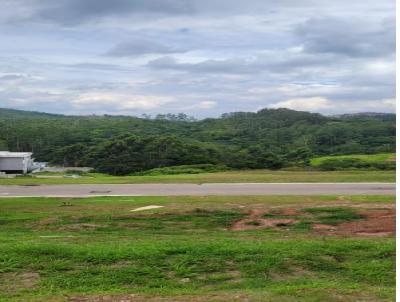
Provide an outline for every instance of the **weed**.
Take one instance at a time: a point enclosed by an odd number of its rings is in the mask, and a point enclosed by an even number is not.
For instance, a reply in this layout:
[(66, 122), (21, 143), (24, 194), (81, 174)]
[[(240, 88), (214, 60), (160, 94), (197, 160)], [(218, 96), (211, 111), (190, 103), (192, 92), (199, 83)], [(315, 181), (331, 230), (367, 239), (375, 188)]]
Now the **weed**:
[(256, 220), (251, 220), (253, 221), (248, 221), (245, 223), (246, 225), (259, 226), (261, 225), (261, 222)]
[(357, 212), (354, 208), (346, 207), (318, 207), (316, 208), (309, 208), (303, 209), (303, 211), (311, 214), (315, 215), (318, 223), (333, 225), (336, 225), (344, 222), (363, 219), (365, 217), (362, 215), (357, 213)]

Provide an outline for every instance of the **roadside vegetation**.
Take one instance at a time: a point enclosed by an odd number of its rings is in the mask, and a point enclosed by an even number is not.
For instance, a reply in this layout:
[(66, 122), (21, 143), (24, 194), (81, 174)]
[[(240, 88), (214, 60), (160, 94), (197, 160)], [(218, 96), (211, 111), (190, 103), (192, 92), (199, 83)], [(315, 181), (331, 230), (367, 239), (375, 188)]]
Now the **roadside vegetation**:
[[(395, 293), (395, 277), (394, 196), (260, 196), (238, 197), (232, 196), (184, 197), (101, 197), (81, 199), (49, 198), (1, 198), (0, 203), (0, 301), (7, 301), (201, 301), (346, 301), (393, 301)], [(155, 209), (142, 208), (151, 205), (161, 206)]]
[(196, 173), (201, 169), (186, 168), (182, 169), (176, 169), (172, 167), (153, 170), (146, 172), (141, 175), (116, 176), (100, 173), (86, 173), (75, 171), (64, 173), (60, 173), (42, 172), (24, 176), (18, 176), (14, 178), (0, 178), (0, 185), (23, 185), (46, 184), (116, 184), (155, 183), (240, 183), (244, 182), (257, 183), (306, 182), (314, 183), (323, 182), (395, 182), (395, 171), (363, 170), (327, 171), (306, 171), (303, 169), (299, 171), (292, 171), (280, 170), (276, 171), (268, 170), (238, 170), (219, 172)]
[(188, 165), (174, 166), (168, 167), (156, 168), (141, 172), (134, 173), (134, 175), (148, 175), (152, 176), (163, 175), (186, 174), (192, 174), (209, 173), (226, 171), (231, 169), (226, 166), (222, 165), (202, 164), (197, 165)]
[(310, 166), (322, 170), (334, 170), (357, 169), (387, 170), (395, 170), (395, 153), (382, 153), (380, 154), (356, 155), (347, 155), (327, 156), (312, 158), (310, 161)]

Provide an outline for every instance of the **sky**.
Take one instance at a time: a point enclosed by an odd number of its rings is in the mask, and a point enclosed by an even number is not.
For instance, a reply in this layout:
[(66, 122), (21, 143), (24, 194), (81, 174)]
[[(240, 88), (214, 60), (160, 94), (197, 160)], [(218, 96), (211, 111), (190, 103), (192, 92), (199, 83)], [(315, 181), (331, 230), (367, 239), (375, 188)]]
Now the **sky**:
[(227, 112), (259, 110), (263, 108), (285, 108), (330, 114), (361, 112), (395, 112), (395, 0), (234, 0), (0, 0), (0, 107), (55, 113), (84, 115), (97, 114), (133, 115), (182, 112), (198, 118), (215, 117)]

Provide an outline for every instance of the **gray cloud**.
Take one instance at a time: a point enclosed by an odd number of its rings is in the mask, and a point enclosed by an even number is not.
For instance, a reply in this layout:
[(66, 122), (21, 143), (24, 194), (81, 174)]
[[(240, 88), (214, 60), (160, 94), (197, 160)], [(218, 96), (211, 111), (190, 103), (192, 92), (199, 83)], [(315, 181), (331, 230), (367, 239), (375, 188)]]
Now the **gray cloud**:
[(118, 57), (125, 57), (142, 55), (147, 54), (159, 54), (182, 53), (188, 51), (178, 46), (173, 46), (165, 45), (156, 41), (147, 39), (140, 38), (136, 38), (133, 40), (128, 42), (124, 42), (117, 45), (108, 51), (106, 55)]
[[(274, 8), (290, 5), (294, 7), (299, 6), (291, 0), (282, 0), (278, 3), (261, 0), (233, 1), (229, 0), (205, 0), (201, 1), (195, 0), (91, 0), (60, 0), (56, 1), (48, 0), (14, 0), (15, 7), (23, 5), (32, 7), (32, 11), (29, 17), (31, 20), (63, 24), (69, 26), (115, 16), (120, 17), (124, 16), (139, 15), (173, 16), (196, 15), (211, 15), (216, 16), (233, 14), (262, 13), (269, 13), (274, 12)], [(302, 0), (306, 3), (312, 3), (314, 0)]]
[(299, 42), (303, 44), (305, 51), (313, 53), (332, 53), (355, 57), (366, 56), (372, 56), (393, 54), (395, 49), (395, 20), (391, 18), (378, 23), (374, 22), (366, 22), (362, 20), (351, 20), (342, 18), (321, 17), (310, 19), (297, 27), (296, 32), (299, 37)]
[(180, 0), (115, 0), (111, 1), (107, 0), (61, 0), (56, 2), (41, 0), (37, 9), (31, 17), (35, 20), (40, 20), (54, 22), (63, 24), (72, 25), (110, 16), (120, 16), (143, 13), (164, 14), (184, 14), (192, 12), (193, 8), (190, 1)]
[(8, 74), (6, 75), (0, 76), (0, 82), (4, 82), (20, 80), (25, 79), (26, 77), (25, 75), (17, 74)]
[(85, 70), (107, 71), (126, 71), (131, 70), (131, 69), (115, 64), (94, 63), (93, 63), (79, 63), (75, 64), (65, 65), (65, 67), (69, 68)]
[(254, 64), (243, 59), (214, 60), (207, 60), (197, 63), (181, 63), (177, 62), (174, 58), (167, 56), (150, 61), (147, 65), (150, 67), (157, 69), (166, 69), (182, 71), (190, 72), (211, 73), (242, 73), (257, 72), (257, 69)]
[(71, 113), (121, 113), (132, 114), (185, 111), (196, 116), (215, 116), (224, 112), (253, 110), (278, 104), (301, 107), (303, 102), (319, 104), (321, 112), (363, 111), (363, 103), (374, 110), (391, 111), (394, 107), (392, 101), (395, 95), (393, 0), (336, 1), (318, 0), (253, 0), (243, 1), (219, 0), (1, 0), (0, 5), (0, 34), (3, 44), (0, 50), (0, 106), (12, 106), (23, 109)]
[(283, 58), (281, 53), (273, 53), (267, 55), (263, 54), (251, 57), (242, 58), (222, 59), (218, 60), (212, 59), (203, 61), (196, 63), (182, 63), (169, 56), (165, 56), (148, 62), (147, 65), (152, 68), (157, 69), (175, 70), (179, 71), (199, 73), (213, 73), (236, 74), (247, 74), (270, 73), (278, 74), (283, 73), (304, 71), (313, 68), (321, 67), (321, 65), (327, 66), (333, 64), (338, 64), (332, 60), (337, 57), (327, 54), (328, 55), (312, 56), (301, 53), (296, 54), (284, 53)]

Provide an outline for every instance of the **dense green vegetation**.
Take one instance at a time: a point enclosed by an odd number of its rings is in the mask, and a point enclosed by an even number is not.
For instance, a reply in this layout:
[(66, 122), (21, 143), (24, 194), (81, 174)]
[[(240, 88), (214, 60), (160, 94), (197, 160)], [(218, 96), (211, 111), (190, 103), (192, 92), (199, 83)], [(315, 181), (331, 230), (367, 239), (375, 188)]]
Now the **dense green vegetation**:
[[(8, 149), (12, 151), (34, 151), (37, 160), (72, 166), (93, 166), (97, 171), (119, 175), (124, 175), (156, 168), (181, 165), (213, 164), (238, 169), (255, 169), (260, 168), (277, 169), (292, 165), (308, 165), (311, 158), (320, 155), (355, 154), (371, 154), (395, 151), (395, 115), (358, 116), (328, 117), (316, 114), (285, 109), (263, 109), (256, 113), (240, 112), (225, 114), (218, 118), (196, 121), (184, 115), (161, 115), (153, 119), (119, 116), (66, 116), (4, 109), (0, 109), (0, 149)], [(393, 168), (393, 164), (382, 163), (361, 168), (388, 169)], [(355, 164), (348, 164), (343, 168), (349, 167), (360, 168)]]
[[(361, 210), (386, 211), (394, 206), (395, 196), (219, 196), (203, 197), (103, 197), (76, 199), (48, 198), (1, 198), (0, 206), (0, 301), (166, 301), (255, 301), (393, 301), (395, 293), (395, 238), (390, 235), (382, 237), (336, 236), (324, 236), (312, 230), (309, 224), (316, 221), (333, 225), (350, 221), (362, 221), (364, 217), (356, 214)], [(267, 218), (278, 217), (279, 211), (294, 209), (299, 211), (298, 224), (238, 231), (229, 228), (236, 222), (247, 216), (255, 208)], [(136, 213), (131, 210), (148, 205), (159, 205), (164, 207)]]
[(377, 154), (362, 154), (357, 155), (353, 154), (349, 155), (324, 156), (312, 158), (310, 161), (310, 165), (313, 166), (317, 166), (321, 164), (326, 160), (335, 159), (358, 159), (367, 162), (374, 162), (378, 163), (391, 161), (395, 161), (395, 154), (393, 153), (381, 153)]
[(383, 153), (381, 154), (355, 155), (347, 155), (327, 156), (312, 158), (310, 161), (310, 166), (320, 168), (318, 169), (333, 171), (331, 170), (350, 169), (370, 169), (391, 170), (395, 169), (395, 153)]

